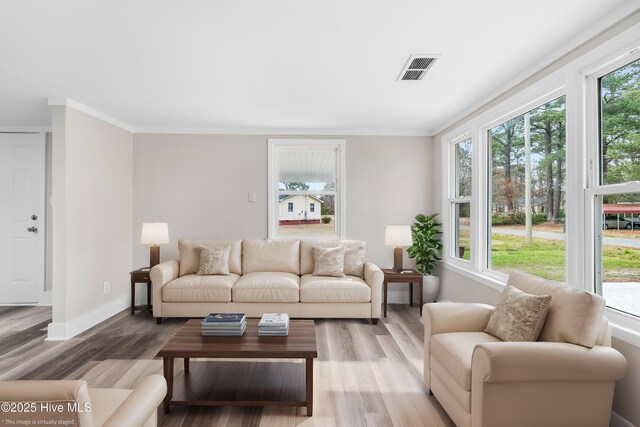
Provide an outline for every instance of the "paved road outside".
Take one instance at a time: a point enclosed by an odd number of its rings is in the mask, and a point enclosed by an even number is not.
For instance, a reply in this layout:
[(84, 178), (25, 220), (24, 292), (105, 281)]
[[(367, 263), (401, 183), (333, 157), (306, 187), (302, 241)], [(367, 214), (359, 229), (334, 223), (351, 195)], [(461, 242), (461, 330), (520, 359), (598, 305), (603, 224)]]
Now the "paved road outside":
[[(640, 240), (636, 239), (631, 239), (608, 237), (604, 237), (602, 242), (606, 245), (619, 246), (625, 246), (629, 247), (640, 248)], [(533, 231), (533, 238), (540, 238), (558, 240), (565, 240), (565, 235), (562, 233), (549, 232)], [(525, 230), (497, 227), (492, 227), (492, 232), (498, 234), (521, 236), (525, 236)], [(461, 228), (468, 228), (468, 226), (461, 226)]]

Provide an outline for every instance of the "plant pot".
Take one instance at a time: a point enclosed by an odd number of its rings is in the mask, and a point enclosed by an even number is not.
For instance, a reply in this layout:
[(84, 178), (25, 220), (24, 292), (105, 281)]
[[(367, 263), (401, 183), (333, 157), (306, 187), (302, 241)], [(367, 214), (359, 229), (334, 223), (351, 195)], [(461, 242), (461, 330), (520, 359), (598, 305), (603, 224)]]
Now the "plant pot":
[(425, 303), (430, 302), (435, 302), (439, 294), (440, 286), (439, 277), (430, 275), (425, 275), (423, 278), (423, 295)]

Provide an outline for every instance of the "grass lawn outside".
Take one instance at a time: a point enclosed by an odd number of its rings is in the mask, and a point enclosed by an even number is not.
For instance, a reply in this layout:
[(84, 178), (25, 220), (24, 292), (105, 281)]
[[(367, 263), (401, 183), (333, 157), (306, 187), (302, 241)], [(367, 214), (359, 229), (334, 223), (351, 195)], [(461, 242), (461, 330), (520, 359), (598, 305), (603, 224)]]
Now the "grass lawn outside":
[[(526, 244), (524, 236), (515, 236), (493, 233), (492, 238), (491, 264), (493, 270), (509, 273), (514, 270), (524, 271), (544, 278), (561, 282), (565, 282), (565, 242), (561, 240), (554, 240), (537, 238), (530, 244)], [(604, 245), (603, 250), (603, 264), (604, 282), (640, 282), (640, 248), (624, 247)]]
[(331, 221), (325, 225), (324, 223), (316, 224), (283, 225), (279, 225), (278, 231), (279, 235), (302, 236), (310, 236), (335, 235), (335, 222), (333, 219), (333, 215), (321, 215), (331, 217)]

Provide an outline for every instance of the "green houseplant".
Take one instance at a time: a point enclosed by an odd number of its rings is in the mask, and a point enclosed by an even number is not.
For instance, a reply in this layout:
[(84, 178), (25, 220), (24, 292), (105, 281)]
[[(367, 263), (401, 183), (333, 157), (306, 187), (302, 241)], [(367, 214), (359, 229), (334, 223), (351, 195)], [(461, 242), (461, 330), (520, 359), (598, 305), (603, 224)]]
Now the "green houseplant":
[(415, 216), (416, 221), (411, 227), (413, 245), (407, 248), (409, 258), (415, 259), (416, 265), (416, 270), (425, 275), (424, 279), (425, 301), (435, 301), (439, 291), (439, 281), (437, 277), (431, 276), (431, 273), (435, 267), (437, 261), (441, 259), (442, 242), (441, 242), (442, 224), (435, 219), (438, 214), (428, 215), (419, 214)]
[(416, 260), (416, 270), (425, 275), (430, 275), (435, 266), (436, 262), (442, 258), (440, 256), (442, 247), (441, 238), (441, 229), (442, 225), (435, 219), (437, 214), (427, 216), (419, 214), (415, 217), (416, 221), (411, 227), (413, 243), (407, 250), (409, 257)]

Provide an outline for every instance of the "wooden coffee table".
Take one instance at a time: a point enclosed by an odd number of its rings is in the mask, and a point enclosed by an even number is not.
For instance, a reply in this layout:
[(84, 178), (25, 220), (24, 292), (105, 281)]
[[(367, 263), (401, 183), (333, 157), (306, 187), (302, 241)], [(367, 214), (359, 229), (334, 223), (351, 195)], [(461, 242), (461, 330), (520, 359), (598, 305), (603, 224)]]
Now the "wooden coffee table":
[[(241, 337), (221, 336), (200, 336), (200, 318), (188, 321), (167, 343), (156, 355), (163, 358), (164, 376), (167, 382), (167, 394), (164, 400), (164, 412), (168, 413), (171, 405), (206, 406), (306, 406), (308, 416), (312, 416), (313, 404), (313, 360), (317, 355), (314, 320), (291, 320), (288, 337), (261, 337), (257, 336), (259, 319), (248, 319), (246, 332)], [(184, 358), (184, 377), (174, 382), (174, 358)], [(305, 363), (276, 361), (266, 361), (261, 359), (305, 359)], [(226, 359), (221, 361), (206, 361), (190, 364), (190, 358)], [(258, 359), (250, 361), (244, 359)]]

